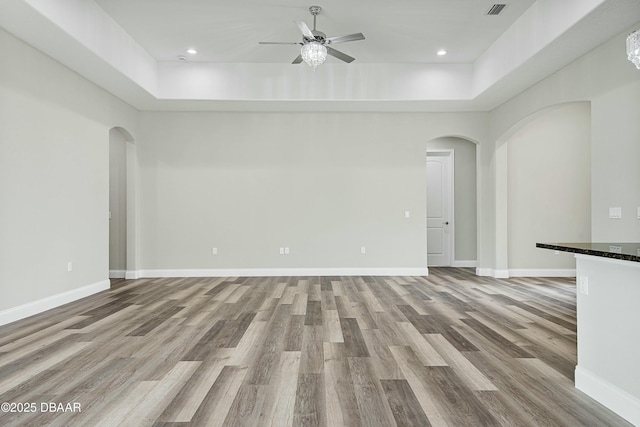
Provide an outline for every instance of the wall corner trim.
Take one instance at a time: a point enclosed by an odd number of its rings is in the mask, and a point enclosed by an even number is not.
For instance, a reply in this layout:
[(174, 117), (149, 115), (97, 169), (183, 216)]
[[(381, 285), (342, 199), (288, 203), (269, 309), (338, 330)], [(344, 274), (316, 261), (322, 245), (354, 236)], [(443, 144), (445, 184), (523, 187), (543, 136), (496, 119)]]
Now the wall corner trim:
[(94, 294), (106, 290), (110, 289), (110, 282), (108, 279), (75, 289), (54, 295), (18, 306), (7, 309), (0, 312), (0, 326), (35, 315)]
[(128, 280), (133, 280), (138, 279), (142, 276), (140, 276), (140, 272), (136, 270), (126, 270), (125, 273), (124, 278)]

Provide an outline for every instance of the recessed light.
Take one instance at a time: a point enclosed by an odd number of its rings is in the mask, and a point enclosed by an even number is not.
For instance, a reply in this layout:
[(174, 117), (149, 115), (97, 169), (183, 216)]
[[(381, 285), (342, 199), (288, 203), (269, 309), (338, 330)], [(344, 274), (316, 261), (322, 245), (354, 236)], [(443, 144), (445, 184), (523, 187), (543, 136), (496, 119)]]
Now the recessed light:
[(188, 59), (184, 56), (182, 55), (178, 55), (180, 56), (177, 56), (177, 59), (182, 62), (186, 62), (187, 60)]
[(191, 54), (194, 55), (192, 54), (196, 54), (198, 53), (196, 49), (191, 48), (187, 50), (187, 53)]
[(447, 54), (447, 51), (445, 49), (441, 49), (437, 51), (437, 55), (439, 56), (443, 56)]

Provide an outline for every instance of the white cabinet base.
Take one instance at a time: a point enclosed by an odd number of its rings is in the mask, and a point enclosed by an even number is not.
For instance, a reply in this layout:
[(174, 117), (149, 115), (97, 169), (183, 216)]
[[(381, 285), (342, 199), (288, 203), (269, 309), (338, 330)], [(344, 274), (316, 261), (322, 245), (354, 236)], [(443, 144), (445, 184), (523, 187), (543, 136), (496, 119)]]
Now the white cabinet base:
[[(585, 255), (576, 255), (577, 285), (577, 324), (578, 364), (575, 371), (575, 387), (635, 425), (640, 426), (640, 263)], [(580, 284), (589, 283), (586, 288)]]

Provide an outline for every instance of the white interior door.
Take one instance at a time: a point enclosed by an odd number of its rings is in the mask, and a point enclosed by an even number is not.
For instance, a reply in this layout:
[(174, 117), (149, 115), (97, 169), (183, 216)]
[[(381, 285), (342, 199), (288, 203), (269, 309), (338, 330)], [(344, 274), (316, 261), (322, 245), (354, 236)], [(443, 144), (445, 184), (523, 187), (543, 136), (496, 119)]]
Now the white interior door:
[(450, 266), (452, 262), (453, 240), (453, 151), (428, 151), (427, 156), (427, 245), (428, 266)]

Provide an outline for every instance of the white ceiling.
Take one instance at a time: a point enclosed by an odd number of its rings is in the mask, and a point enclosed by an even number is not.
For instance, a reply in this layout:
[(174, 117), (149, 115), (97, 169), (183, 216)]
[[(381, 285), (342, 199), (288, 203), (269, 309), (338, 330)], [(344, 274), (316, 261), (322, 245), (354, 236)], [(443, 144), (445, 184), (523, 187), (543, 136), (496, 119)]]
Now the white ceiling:
[[(191, 46), (200, 52), (188, 59), (194, 61), (236, 63), (290, 63), (299, 53), (297, 46), (260, 46), (259, 41), (299, 42), (302, 36), (293, 21), (304, 21), (312, 28), (313, 18), (308, 9), (312, 4), (323, 8), (317, 19), (317, 28), (329, 37), (362, 32), (366, 40), (333, 46), (355, 57), (359, 63), (469, 63), (475, 61), (535, 0), (507, 0), (508, 6), (497, 16), (486, 16), (490, 6), (501, 1), (485, 0), (311, 0), (307, 3), (296, 0), (243, 1), (233, 0), (95, 0), (99, 5), (130, 35), (158, 61), (174, 61)], [(435, 53), (442, 48), (447, 49), (448, 55), (442, 59)]]
[[(243, 0), (0, 0), (0, 26), (138, 109), (145, 110), (270, 110), (339, 111), (434, 111), (491, 110), (607, 40), (640, 24), (640, 0), (379, 0), (315, 0), (309, 4), (291, 0), (247, 1)], [(349, 65), (331, 57), (314, 72), (304, 64), (291, 65), (300, 48), (294, 45), (258, 45), (260, 41), (299, 42), (302, 37), (294, 21), (314, 22), (307, 8), (313, 4), (323, 7), (316, 26), (330, 37), (362, 32), (367, 39), (333, 46), (357, 59)], [(508, 4), (499, 17), (485, 14), (494, 3)], [(447, 49), (447, 56), (436, 56), (437, 49)], [(187, 48), (197, 48), (196, 56), (186, 53)], [(189, 57), (186, 63), (177, 60), (181, 54)]]

